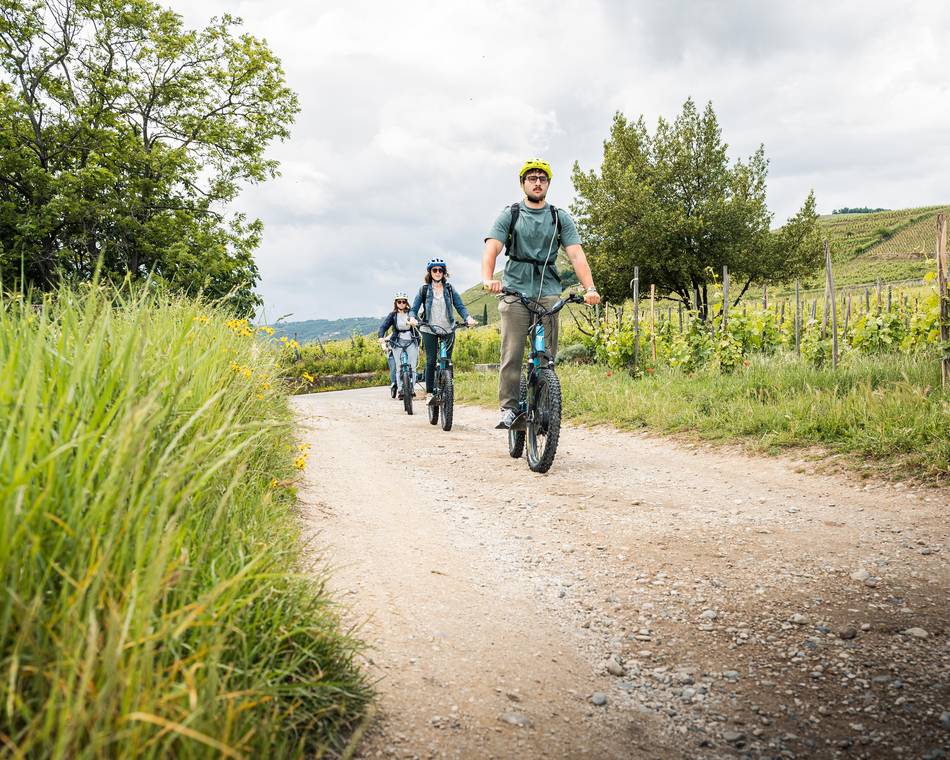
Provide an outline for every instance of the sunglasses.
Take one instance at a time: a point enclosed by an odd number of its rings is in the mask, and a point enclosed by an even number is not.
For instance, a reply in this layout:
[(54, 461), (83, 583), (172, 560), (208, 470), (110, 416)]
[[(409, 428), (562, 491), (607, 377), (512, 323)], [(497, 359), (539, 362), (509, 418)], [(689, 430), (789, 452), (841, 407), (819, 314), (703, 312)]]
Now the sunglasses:
[(549, 178), (545, 175), (532, 175), (524, 177), (524, 181), (534, 184), (536, 183), (545, 184), (549, 183)]
[(398, 299), (394, 302), (397, 304), (408, 304), (408, 301), (404, 299)]
[(435, 273), (444, 273), (444, 269), (440, 267), (434, 267), (432, 268), (431, 268), (430, 272)]

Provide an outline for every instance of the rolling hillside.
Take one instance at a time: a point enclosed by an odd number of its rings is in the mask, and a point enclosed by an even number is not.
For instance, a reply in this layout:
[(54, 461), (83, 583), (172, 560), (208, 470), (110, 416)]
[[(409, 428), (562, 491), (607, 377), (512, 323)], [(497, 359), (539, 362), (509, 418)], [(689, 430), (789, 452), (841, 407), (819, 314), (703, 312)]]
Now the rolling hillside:
[(328, 320), (322, 319), (293, 322), (284, 322), (273, 325), (276, 337), (286, 336), (296, 340), (301, 344), (318, 341), (346, 339), (354, 334), (363, 335), (375, 333), (384, 317), (354, 317), (335, 320)]
[[(820, 218), (820, 223), (831, 244), (836, 284), (844, 285), (858, 283), (873, 282), (879, 278), (884, 281), (894, 281), (922, 278), (932, 265), (927, 259), (934, 256), (936, 236), (935, 217), (938, 212), (950, 213), (950, 205), (924, 207), (871, 213), (827, 215)], [(816, 282), (821, 281), (821, 273), (816, 273)]]

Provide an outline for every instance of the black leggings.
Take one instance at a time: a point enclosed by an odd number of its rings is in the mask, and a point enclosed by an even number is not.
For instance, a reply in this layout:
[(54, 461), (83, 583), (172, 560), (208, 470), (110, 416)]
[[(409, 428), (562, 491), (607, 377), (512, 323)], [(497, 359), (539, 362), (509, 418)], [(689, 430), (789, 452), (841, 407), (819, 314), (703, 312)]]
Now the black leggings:
[[(432, 393), (434, 386), (434, 376), (439, 354), (438, 343), (438, 337), (431, 333), (423, 332), (422, 336), (426, 359), (425, 370), (425, 385), (427, 393)], [(454, 348), (454, 334), (450, 337), (444, 338), (447, 342), (447, 351), (450, 362)]]

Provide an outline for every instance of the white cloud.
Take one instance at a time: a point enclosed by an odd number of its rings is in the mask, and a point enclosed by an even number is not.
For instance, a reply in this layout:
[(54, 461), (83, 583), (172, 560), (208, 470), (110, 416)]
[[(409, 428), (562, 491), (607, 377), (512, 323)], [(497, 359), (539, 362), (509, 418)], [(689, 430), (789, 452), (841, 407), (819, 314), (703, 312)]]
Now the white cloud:
[(948, 201), (945, 179), (950, 168), (942, 143), (950, 111), (944, 49), (950, 26), (950, 7), (936, 1), (892, 5), (861, 2), (764, 4), (750, 0), (721, 3), (663, 0), (634, 2), (570, 0), (553, 4), (406, 0), (396, 3), (284, 0), (202, 1), (169, 0), (192, 27), (226, 11), (244, 18), (246, 31), (265, 38), (281, 60), (302, 107), (291, 140), (270, 150), (282, 163), (282, 178), (245, 191), (238, 205), (266, 223), (258, 258), (269, 315), (293, 312), (296, 319), (382, 314), (394, 290), (417, 286), (427, 257), (446, 257), (460, 287), (477, 282), (482, 236), (499, 210), (520, 195), (514, 174), (525, 157), (542, 154), (555, 165), (550, 200), (564, 208), (572, 202), (571, 164), (597, 168), (613, 111), (646, 118), (652, 128), (658, 116), (674, 118), (686, 97), (713, 102), (732, 156), (746, 156), (763, 142), (770, 161), (770, 203), (779, 221), (794, 213), (812, 187), (824, 212), (841, 205), (911, 206)]

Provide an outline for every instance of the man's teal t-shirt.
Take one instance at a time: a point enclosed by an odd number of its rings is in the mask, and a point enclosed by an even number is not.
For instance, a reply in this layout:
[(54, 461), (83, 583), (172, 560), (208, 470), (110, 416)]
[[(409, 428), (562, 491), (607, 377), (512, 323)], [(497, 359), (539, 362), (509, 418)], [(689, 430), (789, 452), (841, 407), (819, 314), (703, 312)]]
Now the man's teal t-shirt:
[[(527, 297), (535, 298), (561, 294), (561, 287), (557, 279), (551, 275), (550, 269), (542, 266), (550, 253), (550, 263), (556, 259), (558, 252), (558, 242), (554, 239), (555, 233), (554, 221), (548, 204), (539, 209), (527, 207), (522, 199), (515, 232), (516, 256), (539, 262), (540, 266), (524, 261), (506, 260), (502, 285), (520, 292)], [(570, 215), (558, 207), (558, 215), (562, 245), (566, 247), (582, 242)], [(486, 237), (506, 243), (511, 222), (511, 208), (507, 205), (498, 216)]]

